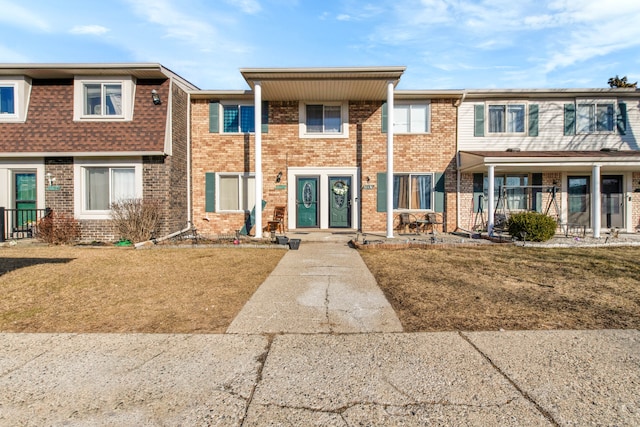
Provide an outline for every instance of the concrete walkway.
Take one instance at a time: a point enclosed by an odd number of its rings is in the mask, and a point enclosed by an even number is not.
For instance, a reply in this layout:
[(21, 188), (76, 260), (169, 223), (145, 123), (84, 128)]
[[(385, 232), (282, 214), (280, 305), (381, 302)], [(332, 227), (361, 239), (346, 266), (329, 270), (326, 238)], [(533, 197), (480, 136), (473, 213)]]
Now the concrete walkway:
[(319, 235), (304, 239), (299, 251), (289, 251), (270, 277), (262, 285), (224, 335), (107, 334), (0, 334), (0, 426), (163, 426), (184, 425), (257, 426), (271, 425), (318, 426), (411, 426), (434, 425), (507, 426), (640, 425), (640, 330), (404, 333), (356, 251), (348, 249), (343, 240), (329, 237), (330, 243), (319, 243), (327, 236)]
[(353, 333), (376, 332), (402, 332), (400, 321), (358, 253), (341, 241), (331, 243), (307, 241), (301, 244), (298, 250), (289, 250), (272, 273), (254, 294), (229, 327), (226, 333)]

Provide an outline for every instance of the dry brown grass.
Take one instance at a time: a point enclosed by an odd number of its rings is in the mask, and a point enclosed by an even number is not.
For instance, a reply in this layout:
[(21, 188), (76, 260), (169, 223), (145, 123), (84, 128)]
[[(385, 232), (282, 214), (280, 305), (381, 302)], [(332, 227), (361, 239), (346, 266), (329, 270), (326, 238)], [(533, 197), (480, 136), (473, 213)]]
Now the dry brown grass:
[(141, 332), (164, 333), (218, 333), (224, 331), (244, 304), (272, 270), (283, 255), (285, 251), (254, 248), (223, 248), (189, 249), (169, 248), (142, 250), (115, 248), (48, 247), (18, 246), (11, 248), (0, 248), (0, 331), (11, 332)]
[(599, 248), (529, 248), (495, 245), (483, 245), (475, 247), (444, 247), (440, 249), (374, 250), (361, 251), (362, 256), (399, 316), (406, 331), (492, 330), (639, 328), (640, 320), (640, 247)]

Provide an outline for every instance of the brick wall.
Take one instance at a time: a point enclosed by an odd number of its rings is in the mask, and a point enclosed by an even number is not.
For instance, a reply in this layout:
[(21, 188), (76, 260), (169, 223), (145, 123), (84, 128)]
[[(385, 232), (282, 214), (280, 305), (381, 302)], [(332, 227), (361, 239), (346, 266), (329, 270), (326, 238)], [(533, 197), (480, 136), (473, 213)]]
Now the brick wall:
[[(274, 183), (277, 173), (283, 171), (281, 185), (295, 185), (287, 182), (287, 167), (360, 167), (363, 184), (376, 184), (376, 174), (386, 170), (386, 133), (381, 132), (381, 102), (349, 102), (349, 139), (299, 138), (299, 105), (297, 101), (269, 102), (269, 132), (262, 135), (263, 180), (264, 196), (269, 206), (286, 203), (287, 191), (275, 189)], [(205, 172), (254, 172), (254, 136), (209, 133), (209, 100), (192, 100), (192, 131), (193, 215), (195, 225), (203, 233), (227, 233), (241, 228), (244, 221), (244, 213), (208, 213), (204, 212), (205, 190)], [(395, 135), (394, 166), (395, 171), (414, 172), (446, 172), (446, 190), (455, 192), (447, 195), (445, 202), (446, 230), (454, 230), (456, 216), (455, 193), (456, 111), (451, 100), (431, 100), (431, 133), (426, 135)], [(376, 190), (362, 190), (361, 198), (362, 216), (362, 227), (364, 231), (377, 231), (386, 229), (386, 214), (376, 212)], [(263, 224), (269, 219), (273, 210), (267, 209), (263, 213)]]
[(632, 228), (628, 231), (633, 231), (640, 232), (640, 192), (635, 191), (640, 188), (640, 172), (633, 172), (632, 177), (632, 207)]

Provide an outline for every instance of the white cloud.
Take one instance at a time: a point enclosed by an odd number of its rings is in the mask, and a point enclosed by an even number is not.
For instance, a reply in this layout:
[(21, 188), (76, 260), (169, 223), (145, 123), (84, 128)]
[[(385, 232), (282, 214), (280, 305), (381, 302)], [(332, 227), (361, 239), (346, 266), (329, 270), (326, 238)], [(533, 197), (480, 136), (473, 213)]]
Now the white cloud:
[(260, 12), (262, 8), (259, 2), (255, 0), (226, 0), (229, 5), (235, 6), (239, 8), (246, 14), (256, 14)]
[(34, 13), (29, 9), (18, 5), (12, 2), (4, 0), (0, 0), (0, 22), (3, 22), (13, 26), (17, 26), (40, 31), (50, 31), (50, 24), (44, 19)]
[(351, 20), (351, 19), (350, 15), (346, 14), (339, 14), (336, 18), (337, 20), (342, 21), (347, 21)]
[(69, 31), (71, 34), (82, 35), (94, 35), (99, 36), (111, 31), (107, 28), (99, 25), (85, 25), (83, 26), (75, 26)]

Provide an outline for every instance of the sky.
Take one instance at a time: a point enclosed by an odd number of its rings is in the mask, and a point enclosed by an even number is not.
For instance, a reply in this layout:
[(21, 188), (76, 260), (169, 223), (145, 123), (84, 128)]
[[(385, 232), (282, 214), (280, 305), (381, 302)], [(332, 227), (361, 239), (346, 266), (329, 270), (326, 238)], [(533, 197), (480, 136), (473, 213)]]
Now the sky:
[(403, 0), (58, 0), (0, 0), (0, 29), (5, 36), (0, 41), (0, 63), (159, 63), (204, 90), (249, 89), (238, 69), (269, 67), (318, 67), (407, 66), (397, 89), (605, 88), (609, 78), (618, 75), (634, 82), (640, 80), (640, 0)]

